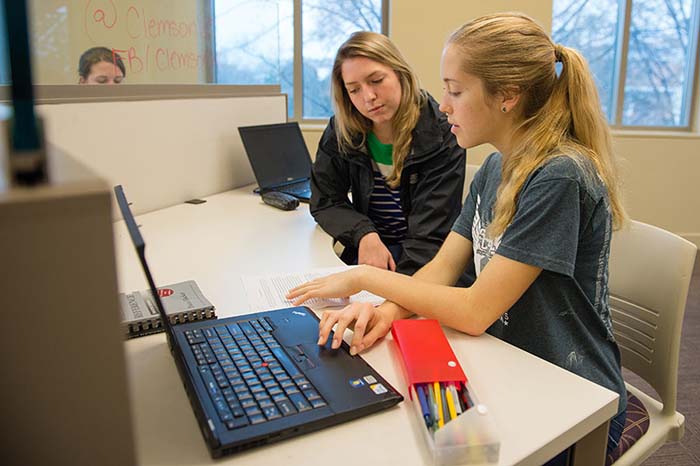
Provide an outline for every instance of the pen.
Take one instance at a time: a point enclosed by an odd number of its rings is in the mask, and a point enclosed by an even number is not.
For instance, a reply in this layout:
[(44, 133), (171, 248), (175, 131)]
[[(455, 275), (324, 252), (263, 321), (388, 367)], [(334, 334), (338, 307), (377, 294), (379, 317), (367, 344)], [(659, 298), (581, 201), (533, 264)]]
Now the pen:
[(433, 423), (432, 415), (431, 415), (429, 406), (426, 394), (422, 385), (416, 384), (415, 388), (416, 388), (417, 393), (421, 409), (427, 428), (430, 429)]
[(459, 398), (458, 392), (457, 391), (456, 384), (450, 382), (449, 387), (449, 388), (452, 394), (452, 398), (454, 402), (455, 412), (456, 410), (456, 415), (460, 415), (463, 412)]
[(463, 382), (460, 386), (459, 393), (461, 402), (464, 404), (464, 411), (465, 411), (470, 408), (467, 398), (465, 394), (465, 385)]
[(462, 382), (461, 382), (455, 385), (455, 393), (457, 393), (457, 400), (459, 403), (459, 409), (461, 412), (465, 412), (467, 410), (467, 406), (462, 395)]
[(442, 383), (440, 383), (440, 390), (442, 405), (442, 409), (444, 417), (444, 422), (446, 423), (450, 421), (451, 420), (447, 397), (446, 394), (445, 385)]
[(427, 394), (428, 394), (432, 417), (433, 421), (432, 425), (433, 429), (437, 429), (438, 425), (438, 413), (435, 395), (433, 385), (429, 383), (425, 385)]
[(448, 409), (449, 415), (451, 420), (456, 418), (457, 415), (455, 406), (451, 384), (447, 384), (445, 388), (446, 402)]
[(439, 382), (434, 382), (433, 385), (436, 400), (436, 404), (438, 415), (438, 428), (442, 428), (444, 425), (444, 421), (442, 405), (441, 397), (440, 386)]
[(474, 404), (469, 394), (466, 384), (462, 384), (462, 389), (461, 391), (463, 399), (467, 409), (468, 409), (474, 406)]

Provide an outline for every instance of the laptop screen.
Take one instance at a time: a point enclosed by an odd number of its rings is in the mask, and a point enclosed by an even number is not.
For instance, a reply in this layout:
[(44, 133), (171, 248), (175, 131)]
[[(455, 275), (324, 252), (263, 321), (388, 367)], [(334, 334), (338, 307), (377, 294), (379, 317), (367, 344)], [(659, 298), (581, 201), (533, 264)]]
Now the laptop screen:
[(134, 218), (125, 195), (122, 185), (118, 185), (113, 188), (118, 204), (132, 241), (135, 248), (148, 282), (151, 292), (156, 303), (157, 307), (169, 343), (172, 348), (172, 326), (166, 314), (145, 256), (145, 243)]
[(297, 122), (289, 122), (291, 123), (238, 127), (239, 132), (258, 184), (263, 189), (273, 187), (309, 178), (311, 171), (311, 160), (304, 140)]

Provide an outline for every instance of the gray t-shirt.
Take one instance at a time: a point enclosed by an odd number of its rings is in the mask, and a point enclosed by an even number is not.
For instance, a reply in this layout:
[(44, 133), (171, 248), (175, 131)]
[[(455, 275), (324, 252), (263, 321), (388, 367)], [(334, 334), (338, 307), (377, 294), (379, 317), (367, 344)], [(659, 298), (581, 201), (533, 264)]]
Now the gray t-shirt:
[(626, 408), (626, 392), (620, 368), (620, 353), (613, 336), (608, 300), (608, 260), (612, 226), (607, 191), (587, 161), (561, 155), (549, 160), (528, 177), (520, 193), (513, 221), (497, 239), (487, 237), (486, 229), (492, 220), (492, 214), (501, 177), (501, 154), (493, 153), (485, 162), (475, 176), (461, 213), (452, 230), (473, 242), (474, 270), (477, 276), (495, 253), (513, 260), (542, 268), (542, 272), (520, 299), (486, 331), (490, 334), (620, 394), (619, 412)]

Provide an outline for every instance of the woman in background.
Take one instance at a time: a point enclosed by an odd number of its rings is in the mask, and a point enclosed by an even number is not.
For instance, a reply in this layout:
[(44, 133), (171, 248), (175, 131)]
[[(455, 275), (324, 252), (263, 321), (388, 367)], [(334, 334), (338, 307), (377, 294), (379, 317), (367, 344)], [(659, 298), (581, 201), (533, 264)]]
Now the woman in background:
[(106, 47), (95, 47), (87, 50), (80, 56), (78, 69), (79, 75), (79, 84), (121, 84), (125, 78), (126, 74), (125, 66), (119, 54)]
[(421, 90), (417, 78), (396, 47), (386, 36), (372, 32), (356, 32), (338, 49), (332, 72), (332, 96), (335, 112), (321, 138), (312, 172), (310, 210), (318, 224), (335, 239), (346, 246), (341, 259), (350, 264), (365, 264), (411, 275), (434, 256), (447, 235), (461, 207), (465, 174), (465, 151), (458, 146), (445, 116), (439, 109), (436, 101), (426, 92)]

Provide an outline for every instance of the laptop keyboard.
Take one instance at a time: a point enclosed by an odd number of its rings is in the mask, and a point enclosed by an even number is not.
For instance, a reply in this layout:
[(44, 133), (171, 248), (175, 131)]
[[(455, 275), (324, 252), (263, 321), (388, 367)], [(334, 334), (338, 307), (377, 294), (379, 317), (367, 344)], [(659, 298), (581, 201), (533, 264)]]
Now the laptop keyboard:
[(220, 419), (230, 431), (251, 424), (257, 424), (268, 421), (326, 406), (326, 403), (309, 381), (299, 370), (271, 333), (272, 328), (265, 318), (187, 331), (185, 335), (197, 362), (198, 370)]

